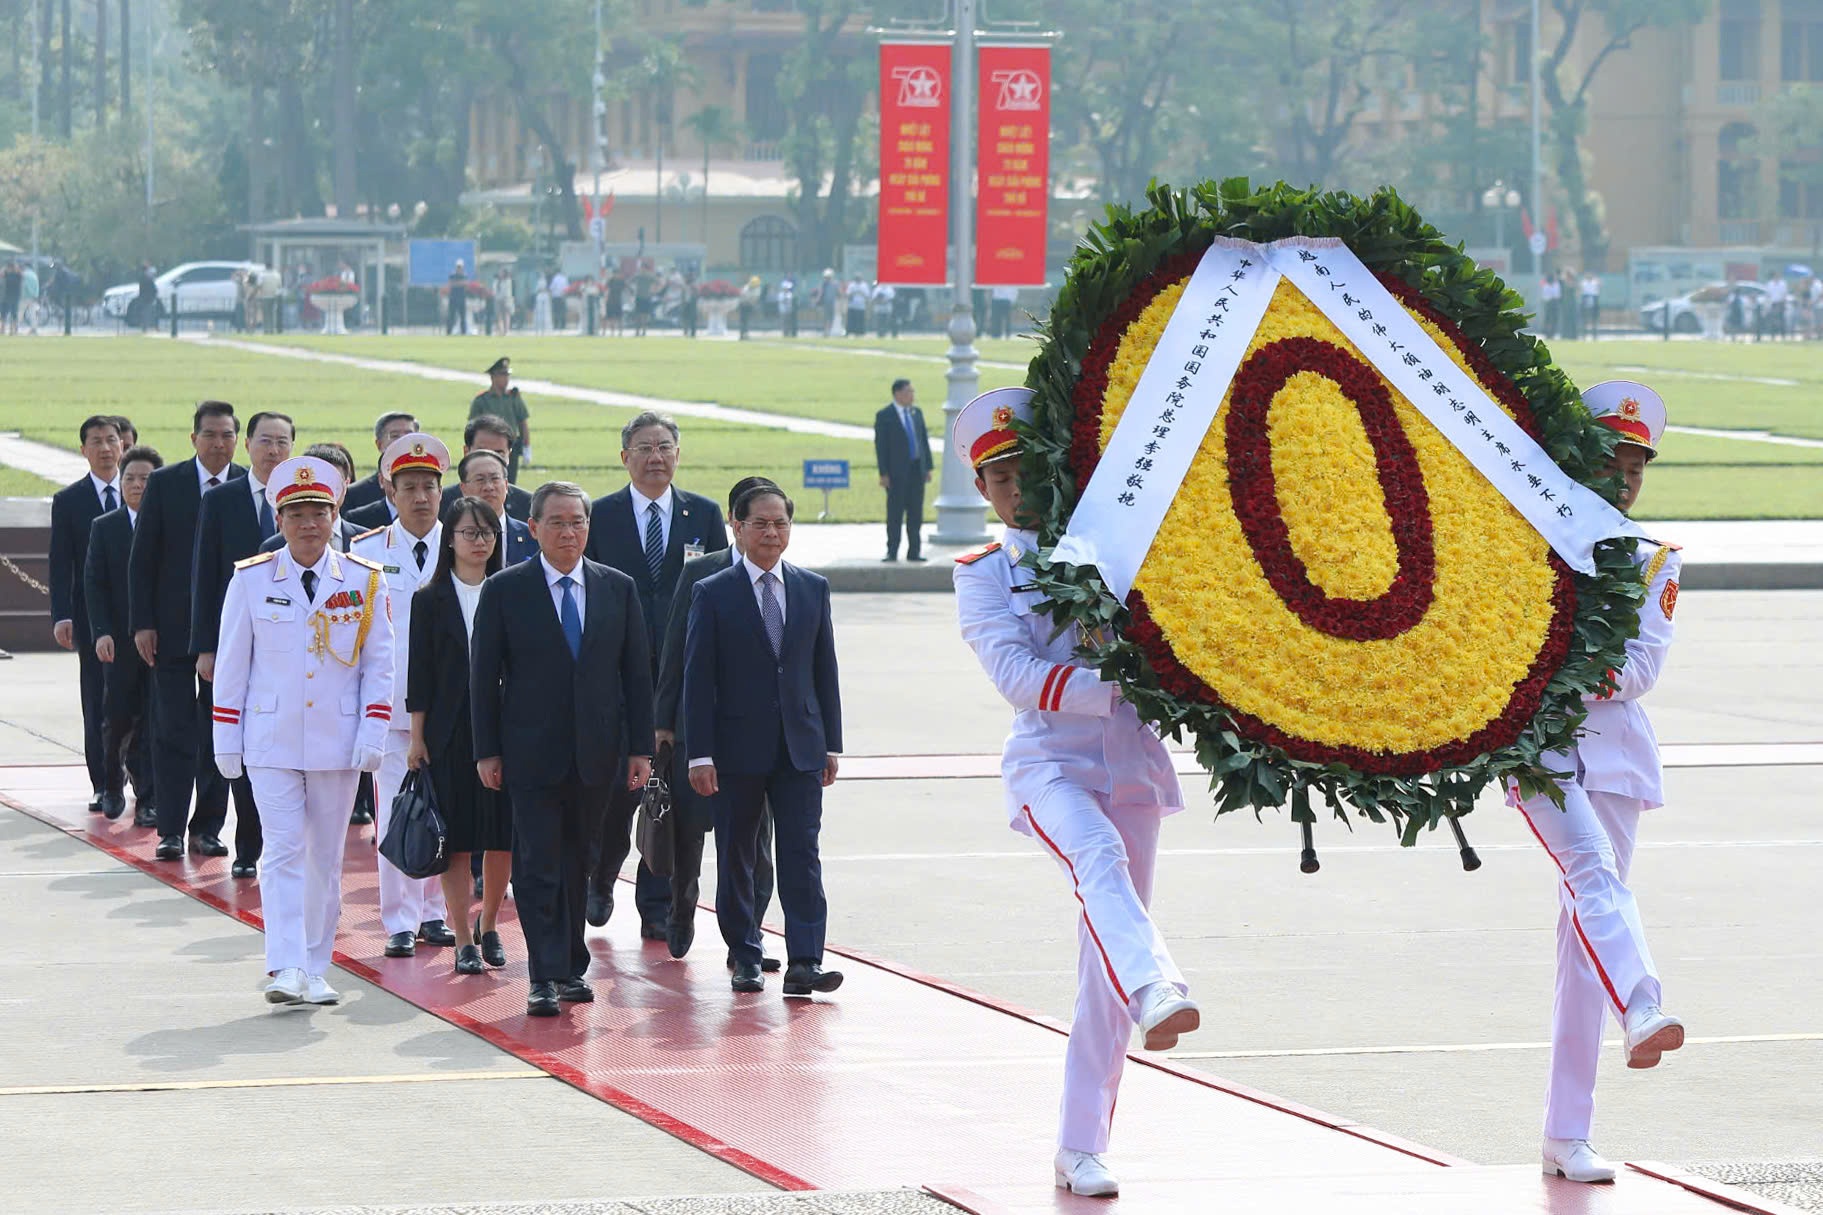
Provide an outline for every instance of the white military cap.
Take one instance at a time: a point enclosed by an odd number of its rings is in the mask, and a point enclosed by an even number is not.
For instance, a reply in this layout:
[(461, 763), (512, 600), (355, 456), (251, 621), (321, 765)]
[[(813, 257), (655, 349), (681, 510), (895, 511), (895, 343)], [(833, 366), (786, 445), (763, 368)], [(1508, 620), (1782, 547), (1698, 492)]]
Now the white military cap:
[(978, 396), (958, 413), (952, 432), (953, 449), (976, 470), (986, 464), (1019, 455), (1022, 450), (1020, 437), (1012, 428), (1013, 420), (1030, 422), (1033, 390), (1023, 387), (1007, 387), (991, 390)]
[(414, 469), (424, 469), (441, 475), (448, 471), (450, 464), (449, 450), (442, 441), (431, 435), (415, 432), (401, 436), (392, 442), (383, 453), (381, 467), (389, 480), (402, 472)]
[(335, 506), (339, 503), (345, 488), (342, 477), (334, 465), (318, 457), (300, 456), (283, 461), (273, 472), (270, 483), (274, 508), (281, 511), (288, 505), (296, 503), (317, 502)]
[(1619, 432), (1622, 443), (1639, 446), (1654, 454), (1667, 425), (1668, 415), (1663, 399), (1652, 389), (1636, 381), (1616, 379), (1598, 383), (1583, 393), (1583, 402), (1597, 421)]

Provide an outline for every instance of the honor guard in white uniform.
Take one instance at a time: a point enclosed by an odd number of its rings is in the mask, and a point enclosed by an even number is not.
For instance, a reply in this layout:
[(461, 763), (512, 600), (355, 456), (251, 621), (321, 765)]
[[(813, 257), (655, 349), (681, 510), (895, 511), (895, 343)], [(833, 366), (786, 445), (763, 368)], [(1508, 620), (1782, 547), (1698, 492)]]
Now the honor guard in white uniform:
[[(450, 465), (447, 446), (432, 435), (413, 432), (395, 439), (382, 454), (380, 473), (397, 515), (393, 522), (352, 539), (349, 551), (380, 566), (393, 604), (395, 637), (409, 639), (411, 606), (416, 590), (431, 580), (436, 568), (442, 539), (441, 482)], [(384, 952), (387, 957), (412, 957), (419, 941), (452, 947), (457, 940), (447, 925), (446, 903), (439, 878), (410, 879), (382, 856), (378, 858), (381, 921), (388, 937)], [(394, 646), (394, 697), (383, 761), (375, 780), (376, 840), (383, 839), (391, 821), (392, 804), (404, 781), (410, 744), (410, 719), (404, 708), (410, 647), (402, 643)]]
[[(1575, 774), (1559, 784), (1566, 803), (1561, 810), (1543, 795), (1522, 801), (1514, 788), (1508, 793), (1551, 858), (1558, 887), (1557, 957), (1551, 1064), (1544, 1129), (1543, 1172), (1585, 1182), (1613, 1181), (1615, 1170), (1589, 1146), (1598, 1058), (1606, 1014), (1610, 1009), (1624, 1030), (1628, 1067), (1649, 1068), (1684, 1043), (1684, 1027), (1660, 1008), (1661, 987), (1628, 878), (1641, 812), (1663, 805), (1661, 767), (1655, 735), (1639, 699), (1655, 685), (1669, 650), (1681, 563), (1676, 546), (1641, 540), (1635, 554), (1648, 590), (1640, 609), (1638, 636), (1627, 642), (1625, 664), (1607, 675), (1611, 689), (1589, 698), (1587, 721), (1572, 753), (1545, 756), (1548, 768)], [(1613, 463), (1625, 482), (1620, 509), (1630, 510), (1667, 421), (1660, 396), (1640, 383), (1615, 380), (1594, 385), (1582, 397), (1596, 420), (1620, 433)]]
[(962, 636), (1016, 716), (1003, 750), (1003, 784), (1010, 823), (1057, 859), (1080, 909), (1078, 994), (1067, 1052), (1054, 1181), (1078, 1195), (1113, 1196), (1119, 1186), (1103, 1160), (1132, 1027), (1139, 1024), (1148, 1050), (1166, 1050), (1200, 1024), (1200, 1015), (1149, 911), (1161, 819), (1183, 808), (1180, 789), (1167, 748), (1118, 691), (1075, 655), (1076, 630), (1057, 635), (1022, 560), (1037, 542), (1022, 512), (1016, 470), (1020, 443), (1011, 421), (1029, 417), (1030, 390), (1007, 387), (977, 397), (956, 418), (951, 447), (975, 468), (977, 486), (1006, 526), (1004, 539), (958, 558), (953, 576)]
[(270, 1004), (335, 1004), (339, 997), (327, 981), (341, 905), (341, 872), (348, 820), (359, 772), (378, 770), (393, 700), (393, 635), (386, 584), (377, 565), (330, 548), (342, 483), (335, 467), (315, 457), (297, 457), (278, 465), (269, 484), (286, 547), (238, 562), (225, 595), (214, 679), (213, 749), (218, 769), (231, 780), (246, 772), (261, 808), (265, 844), (259, 866)]

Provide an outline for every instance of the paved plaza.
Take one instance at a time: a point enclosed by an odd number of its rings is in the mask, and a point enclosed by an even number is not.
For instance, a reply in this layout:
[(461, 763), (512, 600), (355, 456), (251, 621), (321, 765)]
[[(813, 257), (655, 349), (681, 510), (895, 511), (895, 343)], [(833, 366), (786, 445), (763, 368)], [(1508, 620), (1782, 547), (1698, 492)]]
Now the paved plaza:
[[(944, 1204), (914, 1192), (789, 1195), (351, 974), (336, 975), (345, 1003), (304, 1017), (272, 1016), (258, 1000), (258, 932), (36, 819), (0, 808), (0, 917), (12, 946), (0, 958), (0, 1153), (11, 1163), (1, 1210), (147, 1212), (398, 1208), (532, 1212), (942, 1211)], [(1185, 778), (1190, 809), (1166, 825), (1156, 912), (1204, 1009), (1204, 1027), (1170, 1055), (1175, 1062), (1482, 1165), (1530, 1165), (1535, 1158), (1547, 1054), (1554, 906), (1550, 869), (1520, 821), (1489, 797), (1466, 826), (1487, 864), (1466, 875), (1446, 839), (1400, 850), (1389, 828), (1319, 824), (1320, 875), (1298, 873), (1295, 830), (1280, 816), (1211, 818), (1197, 777)], [(1823, 834), (1816, 745), (1823, 742), (1823, 593), (1691, 592), (1679, 600), (1679, 643), (1649, 706), (1669, 760), (1667, 808), (1647, 816), (1634, 875), (1670, 1006), (1689, 1025), (1690, 1044), (1653, 1072), (1627, 1072), (1616, 1047), (1603, 1063), (1595, 1142), (1611, 1159), (1671, 1161), (1801, 1208), (1823, 1210), (1823, 939), (1815, 929)], [(850, 595), (835, 599), (852, 768), (871, 778), (840, 781), (828, 796), (823, 845), (833, 943), (1057, 1020), (1069, 1017), (1074, 981), (1074, 907), (1051, 861), (1006, 828), (998, 787), (978, 759), (869, 759), (996, 754), (1009, 716), (958, 639), (947, 594)], [(68, 764), (81, 743), (70, 657), (25, 654), (0, 666), (0, 765)], [(836, 998), (846, 1019), (868, 1019), (863, 989)], [(1133, 1150), (1117, 1120), (1113, 1159)]]

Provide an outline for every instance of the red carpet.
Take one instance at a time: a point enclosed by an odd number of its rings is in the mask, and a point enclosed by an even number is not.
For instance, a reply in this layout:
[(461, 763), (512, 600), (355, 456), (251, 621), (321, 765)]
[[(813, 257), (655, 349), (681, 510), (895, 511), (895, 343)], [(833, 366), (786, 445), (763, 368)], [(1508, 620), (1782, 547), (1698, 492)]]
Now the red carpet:
[[(526, 1018), (523, 943), (516, 926), (502, 919), (510, 967), (473, 978), (452, 975), (450, 950), (422, 948), (415, 959), (383, 959), (370, 827), (350, 841), (338, 963), (356, 975), (757, 1177), (785, 1189), (883, 1189), (921, 1186), (981, 1215), (1058, 1211), (1107, 1213), (1296, 1212), (1666, 1215), (1785, 1209), (1709, 1182), (1665, 1180), (1631, 1169), (1616, 1186), (1589, 1187), (1542, 1179), (1534, 1167), (1482, 1168), (1236, 1085), (1136, 1056), (1124, 1081), (1113, 1152), (1126, 1192), (1117, 1203), (1071, 1198), (1048, 1185), (1064, 1037), (1052, 1021), (885, 963), (841, 953), (847, 983), (834, 997), (785, 1002), (773, 976), (764, 995), (730, 993), (713, 914), (699, 911), (696, 947), (685, 962), (670, 959), (662, 943), (640, 941), (628, 896), (607, 929), (593, 931), (595, 1001), (548, 1020)], [(154, 862), (154, 834), (87, 813), (85, 774), (72, 766), (0, 768), (0, 801), (69, 833), (250, 925), (260, 926), (258, 884), (229, 880), (226, 860)]]

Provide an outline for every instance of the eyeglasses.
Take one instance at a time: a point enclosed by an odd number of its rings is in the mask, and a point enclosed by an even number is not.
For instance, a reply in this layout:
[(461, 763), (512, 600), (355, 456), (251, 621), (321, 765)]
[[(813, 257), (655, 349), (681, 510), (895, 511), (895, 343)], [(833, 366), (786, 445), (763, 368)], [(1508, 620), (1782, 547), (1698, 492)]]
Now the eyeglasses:
[(455, 530), (454, 534), (463, 540), (473, 543), (493, 542), (498, 536), (498, 532), (491, 530), (479, 528), (462, 528)]
[(504, 476), (497, 474), (477, 475), (469, 477), (463, 484), (482, 486), (492, 486), (505, 484), (507, 480)]
[(587, 519), (571, 521), (565, 520), (541, 520), (537, 521), (541, 530), (547, 530), (554, 533), (563, 534), (585, 531), (588, 527)]
[(781, 532), (788, 531), (792, 525), (792, 521), (787, 519), (765, 519), (751, 518), (740, 523), (742, 527), (762, 532)]
[(662, 442), (657, 444), (641, 443), (629, 449), (632, 454), (643, 457), (649, 457), (655, 454), (666, 457), (673, 456), (678, 450), (676, 443)]

